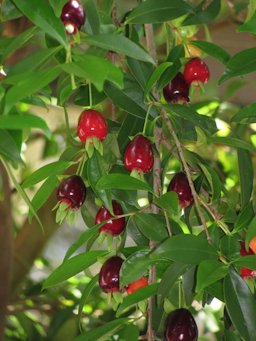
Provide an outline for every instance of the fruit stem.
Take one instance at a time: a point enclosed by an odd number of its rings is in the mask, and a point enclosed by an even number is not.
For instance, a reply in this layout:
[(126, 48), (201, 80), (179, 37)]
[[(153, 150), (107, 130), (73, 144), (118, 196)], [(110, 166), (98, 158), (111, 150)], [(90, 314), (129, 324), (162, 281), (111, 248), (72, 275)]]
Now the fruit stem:
[(92, 108), (92, 102), (93, 104), (92, 99), (92, 88), (91, 83), (90, 81), (88, 85), (89, 87), (89, 107)]
[(142, 135), (145, 136), (146, 134), (146, 130), (149, 116), (152, 106), (152, 105), (151, 103), (148, 107), (146, 115), (144, 124), (143, 131)]
[[(68, 44), (66, 51), (67, 52), (66, 55), (66, 62), (67, 64), (72, 63), (72, 57), (71, 44)], [(70, 75), (71, 80), (71, 84), (72, 90), (76, 89), (76, 87), (74, 75), (72, 72)]]
[(181, 143), (178, 138), (174, 130), (171, 122), (165, 110), (163, 109), (162, 108), (161, 113), (162, 117), (167, 127), (167, 128), (172, 136), (176, 145), (178, 154), (182, 164), (187, 177), (194, 201), (195, 205), (197, 211), (202, 224), (203, 229), (206, 235), (207, 240), (210, 245), (211, 243), (211, 238), (208, 231), (206, 221), (200, 206), (197, 193), (194, 186), (193, 180), (192, 180), (190, 172), (189, 167), (185, 159)]

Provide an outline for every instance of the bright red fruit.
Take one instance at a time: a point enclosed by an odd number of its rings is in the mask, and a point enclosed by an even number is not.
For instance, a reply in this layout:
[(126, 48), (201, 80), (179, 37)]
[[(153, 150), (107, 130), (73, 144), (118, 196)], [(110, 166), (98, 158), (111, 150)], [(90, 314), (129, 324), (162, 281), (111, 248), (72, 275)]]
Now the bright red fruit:
[(210, 75), (210, 73), (209, 69), (207, 65), (202, 59), (198, 58), (193, 58), (185, 65), (184, 74), (185, 81), (189, 84), (193, 82), (198, 83), (198, 82), (207, 83), (209, 79)]
[(182, 73), (179, 72), (170, 83), (163, 88), (163, 94), (166, 101), (174, 103), (179, 102), (185, 104), (190, 101), (189, 100), (189, 86), (186, 82)]
[(143, 276), (139, 279), (135, 281), (128, 285), (127, 289), (126, 290), (128, 295), (129, 295), (143, 287), (148, 286), (148, 282), (147, 278)]
[[(255, 278), (256, 276), (256, 271), (251, 269), (249, 269), (245, 267), (241, 267), (240, 274), (242, 278)], [(245, 248), (245, 243), (241, 241), (240, 242), (240, 255), (243, 256), (247, 256), (254, 255), (254, 253), (249, 247), (249, 249), (247, 252)]]
[(99, 276), (99, 285), (102, 290), (106, 293), (120, 292), (119, 281), (119, 274), (123, 261), (123, 259), (117, 256), (116, 256), (109, 258), (103, 265), (100, 271)]
[(152, 147), (150, 142), (147, 138), (142, 135), (138, 135), (134, 137), (134, 138), (128, 145), (125, 151), (124, 158), (124, 162), (125, 168), (129, 171), (137, 170), (138, 171), (143, 173), (147, 173), (148, 172), (152, 169), (154, 160)]
[(198, 329), (194, 319), (192, 315), (187, 309), (182, 308), (174, 311), (169, 314), (166, 321), (165, 332), (165, 341), (197, 341), (198, 339)]
[[(116, 236), (122, 233), (125, 228), (125, 217), (112, 220), (113, 216), (104, 206), (102, 206), (97, 213), (95, 220), (95, 224), (98, 224), (106, 220), (109, 220), (105, 224), (100, 227), (99, 231), (102, 232), (106, 232), (114, 236)], [(112, 203), (113, 211), (115, 215), (122, 215), (123, 211), (121, 206), (117, 201), (113, 200)]]
[(173, 191), (177, 193), (179, 201), (179, 205), (184, 208), (185, 208), (189, 206), (193, 203), (193, 197), (186, 174), (182, 172), (178, 172), (173, 178), (170, 183), (168, 187), (168, 191)]
[(108, 132), (108, 129), (106, 121), (104, 117), (97, 111), (90, 109), (86, 110), (84, 110), (81, 114), (78, 123), (77, 132), (78, 136), (82, 142), (87, 142), (85, 141), (89, 138), (97, 137), (100, 141), (104, 140)]
[(78, 209), (81, 207), (85, 200), (86, 196), (86, 188), (84, 184), (83, 180), (80, 176), (76, 175), (73, 175), (66, 179), (62, 180), (57, 190), (57, 195), (58, 201), (66, 203), (70, 208), (74, 209)]
[(86, 17), (84, 9), (79, 0), (69, 0), (64, 6), (62, 10), (61, 17), (61, 19), (65, 27), (66, 32), (69, 34), (76, 34), (76, 33), (81, 27), (85, 22), (85, 17)]

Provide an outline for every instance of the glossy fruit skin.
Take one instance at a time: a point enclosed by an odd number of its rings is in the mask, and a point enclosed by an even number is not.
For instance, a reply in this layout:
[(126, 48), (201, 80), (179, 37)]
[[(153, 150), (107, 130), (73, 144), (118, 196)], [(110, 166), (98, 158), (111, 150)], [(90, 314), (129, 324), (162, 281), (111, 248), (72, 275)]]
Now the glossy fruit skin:
[(175, 103), (180, 102), (184, 104), (185, 104), (190, 101), (189, 100), (189, 86), (186, 82), (182, 73), (179, 72), (168, 85), (163, 88), (163, 94), (166, 101), (169, 102)]
[(116, 256), (109, 258), (103, 265), (100, 271), (99, 276), (99, 285), (102, 290), (106, 293), (120, 292), (119, 281), (119, 274), (123, 261), (123, 259), (117, 256)]
[(72, 209), (78, 209), (81, 207), (85, 200), (86, 196), (86, 188), (83, 180), (80, 176), (76, 175), (72, 175), (66, 179), (62, 180), (57, 190), (57, 197), (59, 202), (64, 202)]
[(135, 281), (128, 285), (128, 287), (126, 289), (127, 294), (129, 295), (143, 287), (148, 286), (148, 279), (144, 276), (139, 279)]
[(180, 173), (175, 174), (168, 187), (168, 191), (175, 191), (178, 196), (179, 201), (179, 205), (183, 208), (185, 208), (189, 206), (193, 203), (193, 197), (186, 174), (182, 172), (178, 172)]
[(207, 65), (202, 59), (197, 57), (198, 58), (194, 58), (187, 62), (184, 69), (184, 76), (185, 80), (189, 85), (193, 82), (195, 82), (195, 84), (199, 82), (203, 83), (207, 83), (209, 79), (210, 75), (210, 73), (209, 69)]
[[(249, 269), (245, 267), (241, 267), (240, 274), (242, 278), (256, 278), (256, 271), (251, 269)], [(245, 243), (242, 241), (240, 241), (240, 255), (243, 256), (247, 256), (254, 255), (254, 253), (249, 247), (249, 249), (247, 252), (245, 248)]]
[(62, 10), (61, 17), (61, 19), (65, 27), (67, 33), (70, 34), (76, 34), (77, 31), (84, 25), (86, 16), (84, 9), (79, 0), (69, 0), (64, 6)]
[(107, 135), (108, 131), (108, 127), (105, 119), (98, 111), (90, 109), (86, 110), (84, 110), (81, 114), (78, 123), (77, 132), (79, 139), (83, 142), (87, 142), (85, 141), (89, 138), (97, 137), (100, 141), (103, 141)]
[(142, 135), (138, 135), (133, 138), (133, 139), (128, 145), (125, 151), (124, 158), (124, 164), (126, 169), (131, 172), (131, 171), (136, 170), (143, 173), (146, 173), (152, 170), (154, 159), (152, 147), (150, 142), (147, 138)]
[(256, 236), (252, 238), (249, 244), (250, 249), (254, 252), (255, 255), (256, 253)]
[(194, 319), (191, 313), (186, 309), (182, 308), (174, 311), (169, 314), (166, 321), (165, 332), (164, 337), (165, 335), (165, 341), (198, 341), (198, 329)]
[[(110, 234), (114, 236), (120, 235), (124, 230), (125, 228), (125, 217), (121, 218), (113, 220), (112, 221), (113, 215), (103, 206), (102, 206), (97, 213), (95, 219), (95, 224), (98, 224), (106, 220), (108, 220), (108, 222), (101, 226), (99, 230), (99, 232), (105, 232)], [(115, 215), (122, 215), (123, 211), (121, 206), (117, 201), (113, 200), (112, 203), (113, 211)]]

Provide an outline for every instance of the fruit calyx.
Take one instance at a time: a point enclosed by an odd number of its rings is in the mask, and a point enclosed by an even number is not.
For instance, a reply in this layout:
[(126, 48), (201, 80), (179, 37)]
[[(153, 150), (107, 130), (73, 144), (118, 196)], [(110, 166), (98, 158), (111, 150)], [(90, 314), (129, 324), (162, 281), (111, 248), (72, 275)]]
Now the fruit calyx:
[(76, 34), (79, 29), (84, 25), (86, 16), (84, 9), (82, 5), (79, 0), (69, 0), (64, 6), (62, 9), (61, 18), (62, 21), (65, 27), (66, 33), (70, 35), (72, 35)]
[[(256, 278), (256, 271), (245, 267), (241, 267), (240, 272), (241, 277), (244, 278)], [(240, 254), (243, 258), (243, 256), (247, 256), (254, 255), (254, 252), (249, 248), (248, 252), (245, 247), (245, 243), (242, 241), (240, 241)]]
[(198, 341), (198, 329), (195, 321), (190, 311), (184, 308), (179, 309), (175, 310), (169, 314), (166, 320), (165, 330), (164, 334), (165, 338), (164, 341)]
[(185, 104), (190, 101), (189, 100), (189, 85), (185, 80), (183, 75), (180, 71), (173, 79), (172, 81), (163, 88), (163, 93), (164, 97), (167, 102), (178, 103)]
[[(125, 219), (124, 217), (115, 219), (110, 219), (114, 217), (105, 206), (102, 206), (98, 211), (95, 218), (95, 224), (99, 224), (104, 221), (107, 220), (107, 222), (99, 228), (99, 232), (104, 232), (112, 235), (113, 236), (117, 236), (121, 234), (124, 231), (125, 227)], [(121, 206), (117, 201), (113, 200), (112, 203), (113, 213), (116, 215), (122, 215), (123, 211)]]
[(206, 63), (200, 58), (196, 57), (188, 61), (185, 66), (184, 71), (184, 76), (185, 80), (189, 85), (193, 82), (195, 86), (199, 86), (199, 82), (206, 84), (208, 81), (210, 76), (210, 72), (208, 67)]
[(119, 274), (123, 261), (123, 259), (118, 256), (114, 256), (105, 261), (105, 262), (102, 266), (99, 275), (99, 286), (104, 293), (109, 293), (113, 294), (115, 292), (121, 292), (121, 290), (119, 284)]
[(139, 134), (135, 136), (126, 148), (124, 156), (124, 165), (127, 170), (131, 172), (133, 171), (137, 171), (140, 173), (148, 173), (152, 169), (154, 161), (153, 151), (152, 148), (151, 143), (148, 138), (144, 137), (144, 136)]
[(170, 183), (168, 187), (168, 191), (173, 191), (177, 194), (179, 201), (179, 205), (183, 208), (185, 208), (191, 205), (194, 201), (189, 183), (186, 175), (184, 172), (180, 172), (175, 174)]
[(142, 277), (135, 281), (129, 284), (126, 289), (127, 294), (130, 295), (134, 292), (138, 290), (143, 287), (148, 286), (148, 279), (144, 276), (142, 276)]

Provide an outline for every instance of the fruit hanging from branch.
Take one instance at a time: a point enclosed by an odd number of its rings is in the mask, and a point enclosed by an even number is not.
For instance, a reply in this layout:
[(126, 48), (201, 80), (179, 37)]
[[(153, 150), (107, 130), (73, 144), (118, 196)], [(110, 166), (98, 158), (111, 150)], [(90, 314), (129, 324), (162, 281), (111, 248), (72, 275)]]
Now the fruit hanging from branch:
[(130, 295), (134, 292), (135, 292), (141, 288), (147, 286), (148, 286), (148, 279), (144, 276), (142, 276), (142, 277), (135, 281), (129, 284), (126, 289), (127, 294)]
[(168, 187), (168, 191), (175, 191), (178, 196), (179, 201), (179, 205), (183, 208), (189, 207), (193, 202), (193, 198), (191, 190), (186, 174), (184, 172), (180, 172), (176, 174), (175, 174), (170, 183)]
[(109, 293), (120, 292), (121, 290), (119, 284), (119, 277), (120, 269), (122, 265), (123, 261), (123, 259), (118, 256), (116, 256), (109, 258), (102, 266), (99, 275), (99, 286), (105, 293)]
[(83, 25), (84, 25), (86, 17), (86, 15), (83, 7), (79, 0), (69, 0), (64, 6), (62, 10), (61, 17), (61, 19), (64, 25), (67, 34), (72, 35), (76, 34), (78, 30), (80, 30)]
[(184, 70), (184, 76), (185, 80), (189, 86), (192, 82), (197, 87), (199, 82), (205, 84), (208, 82), (210, 76), (210, 72), (208, 67), (206, 63), (200, 58), (193, 58), (186, 63)]
[(181, 72), (178, 72), (171, 82), (166, 85), (163, 90), (163, 94), (166, 101), (168, 102), (185, 104), (190, 101), (189, 100), (189, 86), (187, 82), (185, 81), (184, 76)]

